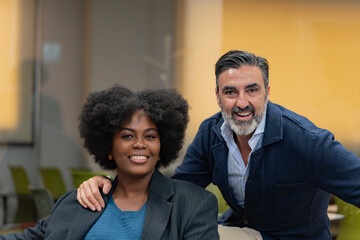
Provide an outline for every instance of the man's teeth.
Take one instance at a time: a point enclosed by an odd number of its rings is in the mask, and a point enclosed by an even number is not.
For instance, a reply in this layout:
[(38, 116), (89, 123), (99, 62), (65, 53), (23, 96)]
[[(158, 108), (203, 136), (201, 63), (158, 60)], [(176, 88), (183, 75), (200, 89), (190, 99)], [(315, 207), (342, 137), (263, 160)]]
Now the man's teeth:
[(236, 115), (243, 117), (248, 116), (252, 113), (236, 113)]

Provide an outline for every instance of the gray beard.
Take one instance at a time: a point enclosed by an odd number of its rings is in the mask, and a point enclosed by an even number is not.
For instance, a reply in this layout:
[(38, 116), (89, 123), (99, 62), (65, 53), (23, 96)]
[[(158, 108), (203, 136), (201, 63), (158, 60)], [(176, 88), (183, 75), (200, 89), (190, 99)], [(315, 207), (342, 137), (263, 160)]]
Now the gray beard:
[(236, 134), (241, 136), (248, 135), (252, 134), (255, 130), (265, 115), (266, 114), (268, 99), (266, 98), (264, 106), (262, 110), (262, 111), (257, 114), (255, 114), (253, 118), (247, 121), (240, 121), (234, 118), (223, 111), (222, 112), (222, 116), (224, 120), (228, 125), (232, 131)]

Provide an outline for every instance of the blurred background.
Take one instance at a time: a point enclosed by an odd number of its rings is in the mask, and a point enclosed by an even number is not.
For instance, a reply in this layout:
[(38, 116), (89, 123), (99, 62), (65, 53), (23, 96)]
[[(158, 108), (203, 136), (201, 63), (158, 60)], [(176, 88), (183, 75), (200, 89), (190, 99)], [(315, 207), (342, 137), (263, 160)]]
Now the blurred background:
[(102, 171), (84, 150), (77, 130), (79, 111), (89, 92), (105, 89), (117, 83), (134, 90), (150, 88), (176, 87), (185, 97), (191, 106), (190, 121), (184, 149), (192, 140), (202, 120), (219, 111), (215, 96), (214, 64), (221, 55), (232, 49), (249, 51), (266, 58), (270, 64), (270, 100), (307, 117), (318, 126), (329, 130), (350, 150), (360, 156), (360, 1), (353, 0), (177, 0), (0, 0), (0, 185), (0, 191), (7, 210), (1, 210), (3, 222), (14, 222), (18, 202), (12, 200), (12, 193), (16, 193), (11, 167), (24, 168), (30, 185), (34, 187), (43, 187), (46, 181), (41, 176), (41, 169), (54, 168), (59, 169), (67, 191), (75, 187), (71, 169)]

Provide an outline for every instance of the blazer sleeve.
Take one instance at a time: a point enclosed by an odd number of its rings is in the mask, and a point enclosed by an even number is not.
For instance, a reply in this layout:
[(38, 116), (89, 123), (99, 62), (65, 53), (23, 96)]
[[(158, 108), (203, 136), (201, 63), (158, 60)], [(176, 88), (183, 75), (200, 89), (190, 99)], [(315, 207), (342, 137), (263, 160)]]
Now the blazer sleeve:
[(37, 223), (35, 227), (29, 227), (25, 229), (23, 233), (9, 233), (5, 235), (0, 235), (0, 240), (39, 240), (44, 239), (45, 235), (46, 228), (48, 221), (49, 217), (46, 218), (41, 220)]
[(313, 147), (312, 155), (313, 157), (310, 164), (312, 167), (310, 168), (312, 172), (311, 176), (314, 176), (314, 183), (320, 188), (330, 193), (335, 195), (343, 200), (352, 204), (360, 208), (360, 159), (353, 153), (347, 150), (342, 144), (335, 140), (333, 134), (328, 131), (324, 130), (318, 136)]
[(26, 228), (23, 233), (9, 233), (5, 235), (0, 235), (0, 240), (40, 240), (45, 239), (45, 235), (48, 224), (51, 219), (52, 214), (62, 201), (64, 199), (68, 196), (69, 196), (71, 192), (69, 192), (61, 197), (56, 203), (52, 210), (52, 211), (51, 215), (41, 220), (39, 220), (35, 226)]
[(202, 239), (211, 240), (219, 240), (217, 221), (218, 213), (218, 206), (216, 197), (212, 194), (208, 194), (198, 205), (194, 210), (192, 216), (191, 216), (187, 225), (186, 231), (184, 235), (184, 240), (204, 240)]
[(175, 174), (171, 177), (174, 179), (178, 179), (187, 181), (205, 188), (211, 181), (210, 158), (210, 150), (211, 152), (210, 140), (211, 136), (209, 134), (211, 131), (211, 126), (207, 122), (203, 122), (200, 127), (192, 143), (187, 147), (186, 153), (182, 162), (176, 169)]

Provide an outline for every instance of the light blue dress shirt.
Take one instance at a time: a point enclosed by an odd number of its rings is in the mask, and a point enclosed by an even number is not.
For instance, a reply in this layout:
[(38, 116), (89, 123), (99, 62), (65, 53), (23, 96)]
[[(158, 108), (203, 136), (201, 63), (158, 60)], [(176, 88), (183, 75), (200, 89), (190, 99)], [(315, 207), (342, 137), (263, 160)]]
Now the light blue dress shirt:
[(228, 178), (230, 187), (238, 204), (244, 207), (245, 195), (245, 187), (246, 183), (249, 173), (249, 167), (251, 163), (251, 156), (253, 152), (261, 147), (265, 127), (266, 117), (263, 118), (256, 129), (252, 137), (248, 141), (251, 151), (248, 158), (248, 163), (246, 167), (245, 165), (239, 149), (236, 144), (233, 136), (233, 132), (228, 125), (224, 122), (221, 127), (221, 133), (226, 143), (229, 150), (228, 157)]

